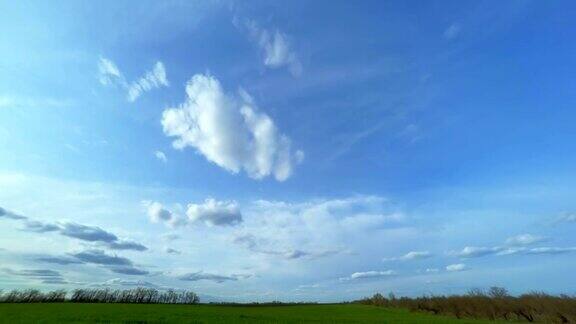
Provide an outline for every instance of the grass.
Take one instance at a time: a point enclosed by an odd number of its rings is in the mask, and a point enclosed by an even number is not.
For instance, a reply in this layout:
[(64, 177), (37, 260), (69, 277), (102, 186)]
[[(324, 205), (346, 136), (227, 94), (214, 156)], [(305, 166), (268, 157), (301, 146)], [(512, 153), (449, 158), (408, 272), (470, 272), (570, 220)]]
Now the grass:
[(179, 323), (432, 323), (453, 323), (457, 324), (490, 323), (496, 322), (473, 320), (459, 320), (454, 318), (410, 312), (406, 310), (354, 304), (274, 306), (238, 306), (204, 305), (100, 304), (80, 304), (66, 303), (38, 304), (0, 304), (0, 323)]

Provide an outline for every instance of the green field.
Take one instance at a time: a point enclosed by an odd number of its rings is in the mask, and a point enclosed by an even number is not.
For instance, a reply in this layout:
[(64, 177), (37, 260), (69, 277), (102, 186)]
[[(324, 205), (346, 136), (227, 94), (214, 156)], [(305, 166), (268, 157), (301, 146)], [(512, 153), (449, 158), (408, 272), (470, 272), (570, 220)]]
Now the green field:
[(65, 322), (80, 323), (196, 323), (463, 323), (495, 323), (487, 321), (461, 320), (446, 317), (414, 313), (404, 310), (362, 305), (305, 305), (283, 306), (231, 306), (209, 305), (153, 305), (131, 304), (81, 304), (64, 303), (60, 304), (0, 304), (0, 323), (61, 323)]

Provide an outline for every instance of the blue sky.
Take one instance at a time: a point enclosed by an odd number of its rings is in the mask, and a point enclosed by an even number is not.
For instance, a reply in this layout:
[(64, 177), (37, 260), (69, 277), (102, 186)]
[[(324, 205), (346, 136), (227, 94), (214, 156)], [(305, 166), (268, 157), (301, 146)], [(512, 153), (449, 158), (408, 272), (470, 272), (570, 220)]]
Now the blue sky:
[[(210, 299), (239, 301), (288, 300), (334, 301), (358, 298), (380, 291), (407, 295), (461, 293), (471, 288), (501, 285), (516, 293), (532, 290), (573, 293), (576, 289), (569, 271), (576, 266), (574, 163), (576, 159), (576, 85), (572, 71), (576, 70), (575, 24), (570, 14), (576, 5), (568, 1), (440, 1), (314, 1), (175, 1), (157, 2), (22, 1), (0, 3), (0, 126), (0, 287), (74, 288), (80, 286), (128, 286), (187, 287)], [(48, 276), (28, 270), (52, 270)]]

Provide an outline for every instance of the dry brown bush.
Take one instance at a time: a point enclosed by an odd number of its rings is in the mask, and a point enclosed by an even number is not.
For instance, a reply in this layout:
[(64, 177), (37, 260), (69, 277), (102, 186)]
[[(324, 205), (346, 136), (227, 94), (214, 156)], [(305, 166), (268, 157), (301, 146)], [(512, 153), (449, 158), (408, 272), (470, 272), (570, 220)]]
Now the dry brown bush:
[(576, 297), (565, 295), (551, 295), (540, 292), (533, 292), (517, 296), (511, 296), (505, 288), (493, 287), (485, 291), (480, 289), (474, 289), (465, 295), (439, 296), (430, 296), (414, 298), (403, 297), (399, 298), (387, 298), (378, 293), (371, 297), (358, 301), (359, 303), (379, 306), (407, 308), (413, 311), (452, 316), (459, 318), (467, 318), (514, 321), (553, 323), (576, 323)]

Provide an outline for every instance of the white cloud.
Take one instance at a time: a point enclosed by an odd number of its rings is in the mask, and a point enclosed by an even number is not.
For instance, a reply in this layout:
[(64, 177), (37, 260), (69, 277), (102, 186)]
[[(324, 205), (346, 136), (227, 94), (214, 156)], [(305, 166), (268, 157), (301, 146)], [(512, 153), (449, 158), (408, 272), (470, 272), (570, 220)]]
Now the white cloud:
[(443, 35), (445, 39), (450, 40), (455, 39), (460, 34), (461, 30), (460, 24), (454, 23), (451, 25), (445, 30)]
[(320, 288), (321, 286), (321, 285), (317, 283), (315, 284), (308, 284), (300, 285), (295, 289), (293, 289), (297, 291), (301, 290), (304, 290)]
[(165, 208), (164, 208), (162, 204), (158, 202), (151, 202), (145, 201), (143, 203), (147, 210), (147, 213), (151, 221), (156, 223), (159, 222), (170, 222), (176, 217), (172, 212)]
[(427, 251), (412, 251), (401, 257), (404, 260), (411, 260), (427, 258), (431, 256), (431, 253)]
[(467, 270), (468, 268), (465, 264), (459, 263), (461, 264), (453, 264), (449, 265), (446, 267), (446, 271), (451, 272), (458, 272)]
[(471, 258), (480, 257), (488, 255), (495, 254), (503, 250), (503, 248), (499, 247), (480, 247), (466, 246), (466, 247), (461, 250), (461, 251), (456, 253), (456, 256), (463, 258)]
[(536, 243), (541, 242), (545, 240), (545, 238), (541, 236), (537, 236), (529, 234), (523, 234), (511, 237), (506, 240), (506, 244), (509, 245), (515, 246), (530, 245)]
[(218, 80), (210, 75), (197, 74), (193, 76), (186, 86), (187, 99), (185, 103), (176, 108), (170, 108), (163, 111), (162, 123), (165, 134), (176, 138), (172, 145), (179, 150), (189, 146), (194, 148), (208, 160), (233, 173), (237, 173), (243, 170), (252, 178), (259, 179), (272, 175), (279, 181), (283, 181), (290, 177), (293, 171), (293, 166), (304, 157), (300, 151), (293, 152), (290, 139), (279, 132), (274, 122), (267, 114), (258, 111), (252, 98), (245, 92), (241, 90), (238, 97), (224, 92)]
[[(368, 295), (376, 288), (418, 294), (430, 288), (431, 293), (445, 293), (447, 289), (458, 289), (458, 276), (465, 274), (467, 286), (483, 285), (476, 272), (496, 263), (500, 268), (521, 263), (539, 265), (551, 258), (556, 263), (572, 258), (576, 252), (567, 244), (543, 248), (541, 242), (533, 246), (508, 246), (504, 244), (505, 238), (525, 232), (513, 232), (518, 226), (510, 226), (511, 235), (503, 236), (496, 242), (505, 248), (524, 250), (509, 258), (487, 255), (486, 260), (475, 265), (464, 260), (437, 264), (436, 260), (407, 261), (399, 269), (379, 262), (382, 256), (404, 257), (410, 252), (429, 251), (440, 258), (433, 246), (450, 243), (442, 241), (448, 235), (443, 231), (428, 231), (430, 223), (424, 222), (416, 215), (412, 218), (399, 212), (402, 208), (382, 197), (360, 196), (309, 199), (301, 201), (238, 201), (244, 221), (235, 227), (227, 226), (209, 228), (191, 225), (173, 230), (150, 226), (141, 202), (142, 197), (151, 197), (172, 213), (185, 218), (186, 203), (204, 204), (204, 200), (181, 201), (182, 207), (177, 204), (178, 197), (197, 197), (202, 193), (193, 188), (189, 190), (103, 184), (99, 183), (83, 184), (33, 180), (18, 176), (0, 175), (0, 197), (10, 205), (4, 207), (47, 224), (55, 223), (65, 215), (81, 223), (91, 222), (110, 230), (119, 237), (129, 237), (146, 243), (152, 249), (133, 260), (133, 269), (118, 264), (114, 271), (136, 274), (150, 271), (148, 277), (132, 277), (175, 287), (193, 285), (197, 290), (220, 295), (244, 294), (241, 289), (250, 286), (254, 291), (252, 296), (279, 296), (284, 300), (294, 298), (290, 291), (299, 284), (320, 283), (323, 288), (316, 292), (305, 292), (298, 298), (323, 299), (335, 291), (342, 293), (333, 299), (348, 299)], [(0, 263), (7, 267), (27, 269), (46, 267), (51, 270), (52, 264), (42, 264), (36, 259), (50, 255), (66, 257), (56, 269), (66, 269), (66, 279), (85, 282), (98, 282), (117, 277), (104, 265), (79, 265), (80, 260), (66, 253), (79, 243), (96, 249), (101, 244), (65, 239), (56, 233), (41, 235), (18, 231), (23, 222), (5, 219), (4, 227), (6, 235), (0, 235), (0, 245), (10, 251), (0, 252)], [(201, 278), (223, 279), (208, 275), (190, 276), (195, 282), (180, 281), (171, 273), (182, 274), (199, 271), (206, 266), (205, 273), (227, 276), (244, 271), (256, 274), (250, 282), (230, 281), (213, 291), (213, 281)], [(335, 285), (340, 277), (350, 277), (354, 272), (385, 271), (389, 269), (399, 272), (396, 276), (368, 279), (360, 278), (346, 282), (357, 286), (338, 289)], [(252, 234), (257, 251), (249, 250), (250, 242), (241, 245), (231, 241), (240, 234)], [(464, 263), (472, 268), (466, 272), (447, 272), (446, 265)], [(164, 233), (176, 233), (182, 237), (171, 244), (161, 239)], [(167, 247), (183, 251), (182, 255), (167, 254)], [(136, 253), (119, 251), (118, 256), (133, 258)], [(422, 285), (431, 280), (437, 280), (434, 286), (429, 288)], [(469, 229), (468, 222), (455, 228), (461, 231)], [(462, 237), (476, 237), (471, 233), (460, 233)], [(495, 246), (485, 243), (476, 246), (491, 248)], [(321, 254), (325, 251), (341, 251), (330, 255)], [(553, 238), (553, 228), (546, 228)], [(37, 204), (38, 197), (42, 198), (43, 204)], [(541, 235), (540, 231), (527, 233)], [(427, 268), (439, 270), (425, 272)]]
[(167, 158), (164, 152), (160, 151), (155, 151), (154, 154), (155, 157), (159, 160), (165, 163), (167, 162)]
[(139, 280), (127, 280), (119, 278), (114, 278), (101, 283), (92, 284), (89, 286), (102, 287), (111, 287), (115, 286), (122, 287), (138, 287), (157, 288), (161, 288), (161, 287), (153, 283), (145, 281)]
[(384, 122), (380, 122), (375, 125), (368, 128), (364, 128), (359, 131), (350, 133), (342, 134), (342, 138), (338, 141), (340, 147), (336, 151), (336, 152), (329, 157), (328, 160), (331, 161), (335, 160), (344, 155), (348, 154), (356, 144), (371, 136), (381, 130), (385, 124)]
[(399, 132), (397, 136), (400, 138), (407, 140), (408, 142), (412, 144), (417, 142), (423, 138), (423, 134), (421, 129), (418, 125), (414, 124), (408, 124), (403, 130)]
[(377, 196), (354, 196), (340, 199), (314, 200), (298, 203), (290, 203), (279, 201), (268, 201), (262, 200), (254, 202), (243, 209), (244, 219), (243, 226), (239, 227), (233, 242), (251, 252), (255, 252), (264, 256), (286, 259), (310, 259), (325, 258), (352, 254), (364, 249), (375, 231), (406, 231), (399, 228), (405, 220), (404, 215), (392, 209), (385, 199)]
[(157, 88), (170, 86), (166, 76), (166, 72), (164, 66), (162, 62), (156, 62), (152, 71), (148, 71), (145, 75), (138, 80), (132, 83), (128, 88), (128, 101), (133, 102), (143, 93)]
[(383, 261), (406, 261), (422, 259), (428, 258), (432, 256), (431, 252), (425, 251), (411, 251), (400, 257), (384, 258)]
[(287, 67), (293, 76), (298, 76), (302, 74), (302, 65), (295, 51), (288, 35), (277, 29), (268, 29), (260, 27), (254, 20), (246, 20), (243, 27), (236, 19), (235, 23), (238, 28), (246, 28), (252, 41), (256, 43), (262, 52), (264, 66), (274, 69), (283, 67)]
[(343, 251), (335, 250), (309, 251), (297, 250), (287, 248), (283, 249), (281, 248), (267, 247), (268, 240), (264, 239), (259, 239), (251, 234), (239, 234), (233, 239), (233, 243), (241, 246), (253, 252), (266, 255), (270, 255), (280, 257), (288, 260), (293, 259), (314, 259), (337, 254)]
[(127, 85), (126, 81), (124, 77), (118, 68), (115, 63), (108, 59), (101, 57), (98, 63), (99, 76), (99, 80), (101, 84), (106, 85), (113, 85), (118, 84), (121, 86), (126, 87)]
[(537, 248), (533, 248), (526, 251), (527, 254), (563, 254), (567, 253), (576, 252), (576, 247), (569, 247), (565, 248), (557, 247), (539, 247)]
[[(511, 247), (474, 247), (468, 246), (459, 252), (449, 253), (462, 258), (473, 258), (493, 255), (502, 256), (516, 255), (520, 254), (527, 255), (550, 254), (562, 254), (576, 252), (576, 247), (542, 247), (528, 248), (521, 246), (513, 246)], [(525, 242), (533, 242), (527, 239), (525, 240), (520, 240), (524, 245), (533, 244)], [(535, 242), (540, 242), (541, 241), (533, 241)], [(515, 243), (517, 240), (513, 240)]]
[(209, 226), (213, 226), (236, 225), (242, 222), (242, 216), (239, 208), (236, 202), (217, 201), (213, 199), (206, 199), (203, 204), (189, 204), (186, 213), (188, 220), (192, 223), (203, 223)]
[(127, 82), (126, 79), (114, 62), (108, 59), (101, 57), (98, 64), (99, 76), (100, 83), (106, 86), (117, 86), (127, 91), (127, 99), (129, 102), (133, 102), (141, 96), (145, 92), (162, 87), (166, 87), (169, 86), (164, 65), (161, 61), (156, 62), (152, 70), (147, 72), (137, 80), (131, 83)]
[(501, 256), (513, 255), (525, 252), (527, 249), (524, 247), (508, 247), (506, 248), (498, 248), (495, 252), (496, 255)]
[(215, 226), (236, 225), (242, 222), (242, 215), (239, 207), (237, 203), (233, 201), (218, 201), (214, 199), (206, 199), (203, 203), (199, 204), (190, 203), (187, 207), (186, 213), (186, 217), (181, 217), (168, 209), (158, 202), (144, 201), (143, 204), (151, 221), (155, 223), (163, 223), (171, 227), (177, 227), (201, 223), (210, 226)]
[(298, 164), (302, 163), (304, 161), (305, 157), (305, 153), (301, 150), (297, 150), (294, 155), (295, 161)]
[(391, 270), (386, 270), (384, 271), (375, 271), (357, 272), (353, 273), (348, 277), (340, 278), (341, 281), (359, 280), (362, 279), (377, 279), (384, 278), (396, 275), (396, 272), (395, 272)]
[(194, 273), (189, 273), (181, 275), (177, 278), (183, 281), (200, 281), (202, 280), (213, 281), (217, 283), (222, 283), (226, 281), (236, 281), (240, 279), (245, 279), (251, 277), (251, 275), (236, 275), (238, 274), (227, 275), (210, 273), (206, 273), (201, 271)]
[(180, 235), (179, 235), (175, 233), (166, 233), (161, 236), (161, 239), (168, 242), (177, 240), (181, 238)]
[(576, 213), (566, 213), (557, 219), (556, 223), (576, 223)]

